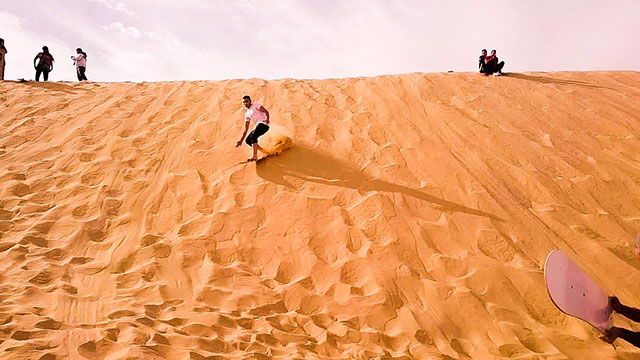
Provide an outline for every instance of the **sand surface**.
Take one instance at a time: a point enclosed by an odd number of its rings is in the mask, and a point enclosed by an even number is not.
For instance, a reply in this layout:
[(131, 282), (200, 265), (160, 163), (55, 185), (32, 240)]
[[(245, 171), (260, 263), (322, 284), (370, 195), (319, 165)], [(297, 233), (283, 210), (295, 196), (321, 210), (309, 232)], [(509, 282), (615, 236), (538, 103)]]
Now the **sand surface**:
[[(546, 254), (553, 249), (565, 250), (610, 293), (629, 305), (640, 307), (640, 261), (633, 253), (634, 236), (640, 229), (640, 73), (628, 72), (518, 73), (499, 78), (468, 74), (419, 74), (331, 80), (234, 80), (215, 82), (124, 83), (0, 83), (0, 359), (205, 359), (640, 359), (639, 351), (620, 339), (617, 350), (598, 339), (596, 330), (557, 311), (546, 294), (542, 269)], [(234, 147), (241, 133), (244, 93), (268, 108), (276, 125), (267, 142), (286, 134), (294, 140), (293, 148), (257, 163), (241, 164), (249, 155), (249, 147)], [(640, 327), (617, 317), (616, 324), (640, 331)]]

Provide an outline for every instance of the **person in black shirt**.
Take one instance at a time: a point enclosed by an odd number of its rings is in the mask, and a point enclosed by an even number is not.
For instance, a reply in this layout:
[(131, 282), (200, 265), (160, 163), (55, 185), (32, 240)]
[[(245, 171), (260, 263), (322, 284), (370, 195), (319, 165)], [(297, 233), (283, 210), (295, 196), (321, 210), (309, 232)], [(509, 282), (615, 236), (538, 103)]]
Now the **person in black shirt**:
[(51, 55), (47, 46), (44, 46), (42, 49), (43, 51), (37, 54), (34, 60), (34, 66), (36, 70), (36, 81), (39, 81), (40, 75), (42, 74), (44, 78), (44, 81), (48, 81), (48, 74), (52, 71), (54, 59), (52, 55)]
[(482, 48), (481, 55), (479, 58), (479, 72), (481, 73), (485, 73), (485, 59), (487, 56), (487, 50)]

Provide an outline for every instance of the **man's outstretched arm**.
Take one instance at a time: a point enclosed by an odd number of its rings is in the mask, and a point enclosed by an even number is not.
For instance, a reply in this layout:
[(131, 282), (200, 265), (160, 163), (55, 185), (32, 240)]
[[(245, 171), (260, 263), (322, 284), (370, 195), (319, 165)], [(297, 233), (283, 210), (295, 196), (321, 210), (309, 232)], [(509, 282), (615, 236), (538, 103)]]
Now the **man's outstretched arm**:
[(245, 128), (241, 138), (237, 143), (236, 147), (240, 146), (242, 143), (248, 131), (248, 130), (250, 123), (249, 121), (245, 121)]

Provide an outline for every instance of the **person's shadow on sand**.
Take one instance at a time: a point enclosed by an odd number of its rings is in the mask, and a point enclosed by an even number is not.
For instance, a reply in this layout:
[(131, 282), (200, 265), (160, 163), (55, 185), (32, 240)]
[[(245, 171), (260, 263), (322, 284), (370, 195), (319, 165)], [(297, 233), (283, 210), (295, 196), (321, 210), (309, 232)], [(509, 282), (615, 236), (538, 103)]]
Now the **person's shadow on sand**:
[(304, 147), (295, 146), (280, 155), (259, 161), (256, 165), (257, 174), (265, 180), (292, 188), (297, 187), (285, 180), (285, 176), (301, 179), (305, 181), (365, 191), (396, 192), (435, 204), (441, 211), (459, 212), (486, 217), (493, 220), (504, 221), (504, 220), (492, 214), (439, 198), (418, 190), (376, 179), (367, 176), (360, 171), (352, 168), (338, 160)]
[(571, 85), (581, 87), (597, 89), (612, 89), (608, 87), (595, 85), (591, 83), (583, 81), (562, 79), (555, 78), (543, 76), (527, 75), (519, 73), (509, 73), (504, 75), (510, 78), (514, 78), (546, 84), (567, 85)]
[(61, 92), (65, 93), (72, 94), (89, 90), (87, 89), (63, 83), (50, 81), (45, 82), (25, 81), (23, 82), (19, 81), (17, 82), (27, 86), (41, 88), (53, 91)]

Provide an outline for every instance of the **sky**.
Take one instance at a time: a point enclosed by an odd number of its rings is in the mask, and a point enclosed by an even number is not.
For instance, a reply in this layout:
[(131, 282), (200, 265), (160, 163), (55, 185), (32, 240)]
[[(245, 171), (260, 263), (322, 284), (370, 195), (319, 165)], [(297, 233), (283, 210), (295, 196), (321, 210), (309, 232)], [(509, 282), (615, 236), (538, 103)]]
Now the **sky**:
[(23, 0), (0, 0), (0, 34), (8, 51), (5, 79), (34, 78), (33, 58), (45, 44), (57, 60), (49, 80), (75, 81), (75, 71), (71, 57), (79, 46), (88, 54), (87, 75), (91, 81), (111, 81), (219, 80), (233, 78), (336, 78), (417, 72), (476, 71), (480, 48), (497, 49), (499, 58), (506, 62), (505, 71), (539, 71), (640, 70), (640, 0), (379, 0)]

